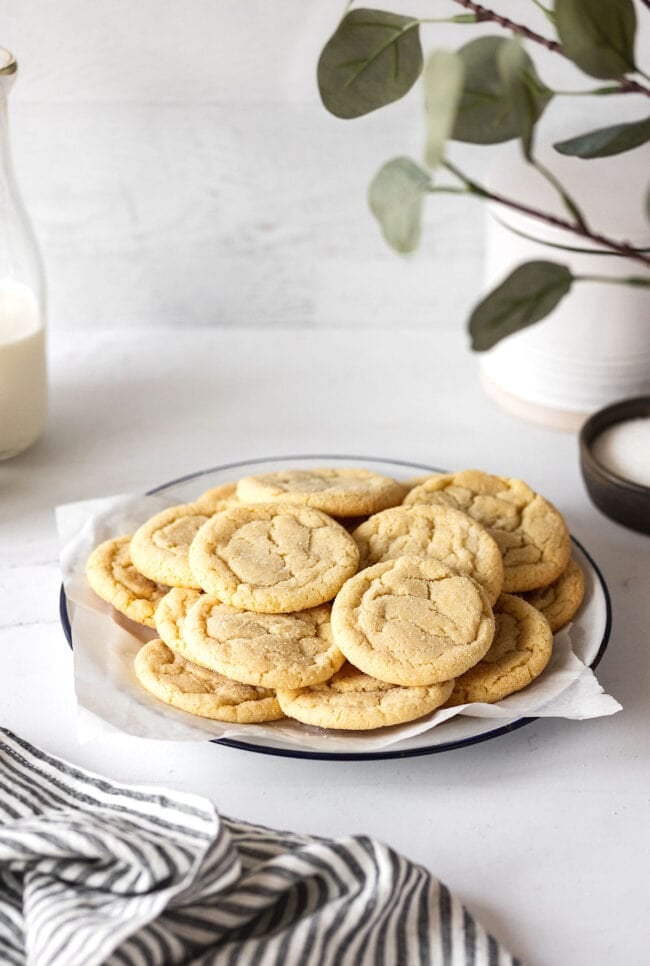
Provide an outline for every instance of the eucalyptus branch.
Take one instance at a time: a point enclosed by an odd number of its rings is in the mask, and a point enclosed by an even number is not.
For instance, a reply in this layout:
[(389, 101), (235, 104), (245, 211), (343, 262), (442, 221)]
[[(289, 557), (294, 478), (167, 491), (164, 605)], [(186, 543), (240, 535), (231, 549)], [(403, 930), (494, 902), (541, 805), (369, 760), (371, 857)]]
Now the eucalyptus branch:
[[(513, 21), (482, 5), (471, 0), (454, 0), (452, 1), (475, 13), (477, 22), (493, 22), (506, 29), (538, 44), (553, 52), (570, 60), (560, 43), (534, 31), (522, 24)], [(637, 93), (650, 97), (650, 89), (636, 81), (627, 77), (623, 77), (616, 82), (618, 87), (622, 93)], [(650, 0), (643, 0), (646, 6), (650, 7)]]
[(472, 0), (453, 0), (458, 4), (475, 13), (477, 22), (494, 22), (505, 29), (518, 34), (545, 47), (554, 52), (564, 55), (561, 45), (557, 42), (542, 35), (519, 23), (513, 21), (491, 10)]
[(445, 168), (457, 177), (467, 188), (471, 194), (496, 203), (520, 212), (533, 218), (592, 241), (606, 249), (643, 264), (646, 268), (650, 268), (650, 256), (634, 248), (629, 242), (615, 240), (592, 230), (587, 227), (553, 215), (489, 190), (471, 179), (446, 159), (443, 163)]
[(576, 203), (552, 172), (547, 168), (537, 159), (531, 156), (529, 161), (532, 165), (551, 185), (556, 191), (560, 197), (564, 205), (574, 220), (577, 226), (586, 231), (589, 230), (585, 217)]

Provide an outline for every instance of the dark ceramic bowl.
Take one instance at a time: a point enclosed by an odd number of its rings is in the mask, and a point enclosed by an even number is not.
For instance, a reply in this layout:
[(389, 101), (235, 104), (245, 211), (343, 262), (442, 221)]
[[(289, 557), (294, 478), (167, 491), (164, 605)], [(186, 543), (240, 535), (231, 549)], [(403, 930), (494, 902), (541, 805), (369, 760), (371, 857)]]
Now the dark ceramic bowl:
[(650, 533), (650, 487), (627, 480), (606, 468), (593, 457), (593, 445), (599, 434), (614, 424), (637, 418), (650, 417), (650, 395), (622, 400), (595, 412), (582, 427), (579, 438), (581, 471), (589, 494), (594, 504), (608, 517), (638, 532)]

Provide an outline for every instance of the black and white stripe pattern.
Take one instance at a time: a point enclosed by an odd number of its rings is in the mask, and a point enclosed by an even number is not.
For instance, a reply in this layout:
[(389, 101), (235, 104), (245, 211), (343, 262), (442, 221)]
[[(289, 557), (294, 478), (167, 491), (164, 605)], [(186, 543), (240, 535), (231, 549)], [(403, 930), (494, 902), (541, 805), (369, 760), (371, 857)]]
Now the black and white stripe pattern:
[(427, 871), (374, 840), (360, 836), (335, 841), (271, 830), (221, 818), (209, 802), (196, 796), (116, 784), (53, 758), (6, 731), (0, 730), (0, 958), (3, 963), (36, 966), (150, 966), (251, 964), (257, 966), (375, 966), (520, 966)]

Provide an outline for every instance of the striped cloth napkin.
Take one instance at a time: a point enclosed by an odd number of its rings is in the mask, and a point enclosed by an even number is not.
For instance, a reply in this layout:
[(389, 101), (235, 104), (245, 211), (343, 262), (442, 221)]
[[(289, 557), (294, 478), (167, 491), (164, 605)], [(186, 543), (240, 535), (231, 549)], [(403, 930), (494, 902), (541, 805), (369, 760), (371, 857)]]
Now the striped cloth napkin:
[(286, 966), (355, 966), (366, 964), (393, 966), (514, 966), (518, 964), (429, 873), (373, 839), (361, 836), (332, 840), (257, 827), (221, 817), (209, 800), (179, 792), (114, 783), (55, 758), (0, 728), (0, 962), (36, 966), (147, 966), (251, 964)]

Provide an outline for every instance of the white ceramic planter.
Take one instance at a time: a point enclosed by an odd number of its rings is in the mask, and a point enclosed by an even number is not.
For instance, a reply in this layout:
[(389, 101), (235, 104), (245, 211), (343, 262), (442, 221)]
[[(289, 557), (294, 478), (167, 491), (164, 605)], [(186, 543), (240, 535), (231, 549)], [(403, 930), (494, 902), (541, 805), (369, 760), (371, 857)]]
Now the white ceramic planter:
[[(523, 417), (565, 429), (576, 429), (591, 412), (623, 397), (650, 393), (650, 289), (579, 281), (548, 318), (508, 338), (480, 357), (481, 379), (486, 392), (506, 408)], [(629, 259), (602, 253), (578, 237), (501, 206), (487, 208), (485, 291), (494, 288), (517, 265), (534, 258), (567, 264), (575, 274), (616, 276), (644, 275), (644, 266)], [(584, 200), (584, 210), (594, 212), (595, 225), (640, 247), (650, 247), (650, 232), (642, 222), (641, 203), (630, 213), (616, 207), (614, 189), (630, 191), (629, 180), (603, 177), (603, 162), (573, 160), (567, 162), (587, 180), (580, 197)], [(540, 186), (515, 158), (510, 169), (500, 172), (498, 189), (540, 207), (549, 206), (546, 184), (538, 197), (534, 193)], [(560, 250), (553, 245), (571, 245), (572, 251)], [(598, 199), (597, 184), (608, 197)], [(536, 236), (532, 241), (521, 235)]]

